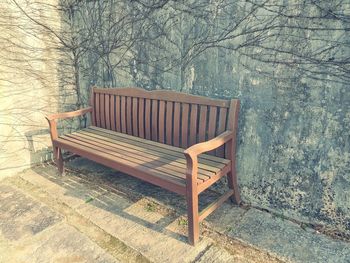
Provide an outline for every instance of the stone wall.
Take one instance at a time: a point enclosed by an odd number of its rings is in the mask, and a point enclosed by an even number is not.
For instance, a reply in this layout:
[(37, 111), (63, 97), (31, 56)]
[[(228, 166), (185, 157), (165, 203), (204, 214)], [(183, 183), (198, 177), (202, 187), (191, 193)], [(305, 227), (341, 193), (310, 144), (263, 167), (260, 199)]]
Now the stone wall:
[[(47, 158), (49, 140), (44, 114), (70, 108), (76, 101), (76, 89), (81, 92), (83, 104), (87, 102), (89, 88), (93, 85), (114, 87), (127, 86), (138, 86), (147, 89), (169, 89), (218, 98), (241, 98), (242, 104), (239, 126), (238, 147), (238, 174), (243, 200), (248, 203), (308, 222), (327, 224), (343, 231), (350, 231), (350, 150), (349, 33), (349, 24), (339, 18), (349, 16), (346, 10), (350, 10), (346, 2), (326, 7), (327, 3), (322, 3), (322, 7), (301, 0), (285, 1), (271, 1), (270, 9), (273, 3), (283, 3), (287, 10), (270, 10), (259, 7), (247, 21), (245, 15), (254, 7), (244, 1), (186, 1), (181, 4), (170, 1), (161, 1), (153, 6), (142, 5), (137, 1), (108, 0), (102, 1), (76, 1), (76, 6), (69, 6), (65, 15), (70, 18), (70, 52), (63, 52), (52, 33), (38, 26), (38, 21), (53, 23), (56, 32), (61, 32), (62, 22), (66, 18), (47, 7), (30, 11), (40, 20), (35, 22), (19, 11), (12, 1), (1, 2), (0, 6), (5, 16), (0, 18), (1, 37), (0, 92), (1, 121), (0, 125), (1, 159), (2, 176)], [(17, 1), (28, 10), (34, 5), (26, 5), (27, 1)], [(66, 60), (75, 62), (74, 67), (67, 67)], [(242, 25), (236, 26), (235, 21), (245, 21)], [(279, 15), (282, 11), (288, 12), (288, 16)]]
[(54, 7), (58, 2), (57, 0), (47, 1), (13, 1), (5, 0), (0, 2), (0, 84), (0, 178), (11, 175), (32, 165), (51, 158), (51, 152), (48, 125), (44, 117), (46, 114), (56, 112), (77, 100), (73, 95), (62, 96), (65, 85), (62, 81), (63, 76), (62, 63), (66, 60), (60, 51), (60, 43), (49, 31), (44, 29), (41, 23), (58, 32), (61, 30), (61, 19), (58, 12)]
[[(283, 1), (287, 10), (278, 9), (274, 12), (263, 9), (256, 12), (242, 28), (233, 29), (231, 22), (245, 16), (250, 7), (239, 1), (217, 1), (218, 5), (225, 3), (225, 7), (221, 9), (211, 2), (204, 5), (202, 1), (189, 1), (187, 6), (170, 2), (151, 11), (144, 6), (131, 5), (124, 9), (140, 15), (136, 10), (142, 10), (148, 16), (129, 22), (134, 24), (126, 29), (137, 36), (133, 47), (120, 55), (115, 55), (112, 43), (106, 40), (106, 47), (113, 51), (104, 55), (97, 52), (100, 42), (95, 42), (96, 48), (85, 57), (82, 67), (87, 78), (82, 78), (82, 86), (140, 86), (147, 89), (169, 89), (218, 98), (241, 98), (242, 104), (239, 126), (238, 155), (238, 176), (244, 202), (304, 221), (331, 225), (343, 231), (350, 230), (350, 94), (347, 71), (330, 62), (343, 59), (344, 65), (349, 66), (349, 35), (345, 28), (349, 26), (336, 19), (316, 19), (311, 17), (326, 17), (319, 8), (304, 1)], [(125, 39), (107, 33), (109, 13), (117, 4), (112, 0), (107, 2), (111, 9), (104, 9), (98, 23), (93, 19), (89, 25), (104, 29), (93, 39), (114, 39), (121, 43)], [(254, 30), (262, 24), (276, 23), (281, 26), (277, 30), (268, 28), (262, 33), (256, 34)], [(84, 11), (92, 18), (98, 9), (84, 4)], [(281, 11), (288, 13), (288, 18), (280, 15), (271, 22), (270, 17)], [(343, 2), (334, 13), (350, 9)], [(334, 38), (340, 43), (337, 47), (331, 48)], [(226, 33), (229, 40), (218, 39), (221, 35)], [(230, 28), (234, 32), (228, 33), (221, 28)], [(82, 14), (77, 17), (78, 21), (85, 21)], [(271, 5), (282, 1), (271, 1)], [(121, 21), (114, 19), (116, 25)], [(316, 24), (320, 30), (314, 30)]]

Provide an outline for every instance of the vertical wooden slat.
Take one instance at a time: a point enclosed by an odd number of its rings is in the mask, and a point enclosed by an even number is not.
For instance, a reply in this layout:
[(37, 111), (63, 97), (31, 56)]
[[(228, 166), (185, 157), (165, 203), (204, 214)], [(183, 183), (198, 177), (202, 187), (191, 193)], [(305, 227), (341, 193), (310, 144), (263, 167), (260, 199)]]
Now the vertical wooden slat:
[(100, 107), (101, 123), (101, 127), (104, 128), (106, 127), (105, 118), (105, 98), (103, 94), (100, 94)]
[(190, 121), (190, 131), (189, 142), (189, 146), (190, 146), (196, 143), (197, 139), (197, 125), (198, 109), (198, 105), (194, 104), (191, 104)]
[(179, 102), (175, 102), (174, 105), (174, 114), (173, 131), (173, 144), (174, 146), (179, 147), (180, 145), (180, 109), (181, 105)]
[(96, 116), (95, 99), (95, 95), (94, 88), (91, 88), (90, 99), (90, 104), (93, 110), (91, 114), (91, 118), (92, 126), (96, 126)]
[(116, 130), (116, 126), (115, 111), (115, 97), (116, 96), (112, 95), (110, 97), (110, 116), (111, 130)]
[(127, 130), (127, 134), (132, 135), (132, 99), (131, 97), (127, 97), (126, 100), (127, 104), (126, 113), (126, 118)]
[(99, 107), (100, 102), (99, 97), (99, 93), (96, 93), (95, 100), (95, 104), (96, 114), (95, 112), (96, 118), (96, 125), (99, 127), (101, 127), (101, 123), (100, 110), (100, 105)]
[(116, 96), (115, 99), (115, 116), (116, 126), (116, 130), (117, 132), (121, 132), (121, 109), (120, 100), (120, 96)]
[(181, 132), (181, 147), (183, 148), (187, 148), (188, 146), (188, 126), (189, 108), (189, 104), (183, 104), (182, 107), (182, 115), (181, 119), (182, 123)]
[[(209, 140), (215, 137), (216, 128), (217, 124), (217, 107), (215, 106), (210, 106), (209, 110), (208, 127), (208, 136), (207, 140)], [(211, 150), (213, 151), (208, 152), (208, 154), (215, 155), (215, 150)]]
[(199, 135), (198, 142), (202, 142), (206, 140), (206, 136), (207, 128), (206, 130), (207, 122), (207, 106), (201, 105), (200, 108), (199, 126)]
[(146, 99), (145, 104), (145, 117), (144, 115), (145, 123), (145, 138), (150, 140), (151, 138), (151, 101), (150, 99)]
[(215, 137), (215, 134), (217, 122), (217, 107), (213, 106), (212, 105), (209, 109), (209, 120), (208, 125), (209, 123), (208, 132), (208, 140), (209, 140)]
[(144, 128), (144, 100), (143, 98), (139, 98), (138, 113), (138, 122), (139, 120), (138, 127), (139, 137), (143, 138), (145, 137)]
[(126, 98), (127, 97), (123, 96), (121, 98), (121, 112), (120, 110), (121, 118), (121, 131), (122, 133), (126, 133), (127, 129), (126, 128)]
[(165, 138), (164, 134), (165, 130), (165, 101), (161, 101), (163, 100), (159, 101), (159, 133), (158, 131), (159, 142), (163, 143), (165, 142)]
[(111, 129), (110, 120), (110, 102), (109, 95), (107, 94), (105, 94), (105, 115), (106, 125), (106, 129), (110, 130)]
[(151, 121), (152, 131), (152, 140), (154, 141), (158, 141), (158, 100), (152, 100), (152, 117)]
[(167, 101), (166, 106), (166, 143), (172, 145), (172, 141), (173, 137), (172, 133), (173, 129), (172, 122), (173, 124), (173, 102)]
[[(226, 130), (226, 126), (227, 112), (227, 108), (220, 108), (219, 114), (218, 127), (217, 133), (216, 136), (221, 134), (222, 133)], [(224, 146), (220, 146), (216, 151), (216, 156), (220, 157), (224, 157)]]
[(138, 98), (134, 97), (132, 100), (132, 121), (133, 125), (132, 126), (133, 134), (134, 136), (138, 136), (138, 117), (137, 119), (138, 113)]

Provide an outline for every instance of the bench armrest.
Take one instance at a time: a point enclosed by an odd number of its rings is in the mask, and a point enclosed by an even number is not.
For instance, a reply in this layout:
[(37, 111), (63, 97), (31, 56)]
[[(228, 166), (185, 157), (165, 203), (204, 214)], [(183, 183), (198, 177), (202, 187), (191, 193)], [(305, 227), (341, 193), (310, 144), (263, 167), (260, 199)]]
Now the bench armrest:
[(233, 135), (234, 135), (232, 131), (227, 131), (212, 139), (211, 140), (196, 144), (186, 149), (184, 152), (185, 155), (197, 156), (198, 155), (215, 149), (221, 146), (227, 142), (231, 139), (233, 139)]
[(193, 185), (197, 177), (198, 167), (198, 155), (215, 149), (223, 145), (234, 138), (234, 133), (231, 131), (227, 131), (208, 141), (196, 144), (188, 148), (184, 151), (184, 154), (186, 158), (187, 164), (186, 175), (186, 179), (189, 185)]
[(92, 107), (88, 107), (82, 109), (70, 112), (58, 113), (49, 115), (45, 117), (49, 123), (51, 140), (53, 141), (53, 140), (58, 138), (57, 127), (57, 120), (59, 119), (63, 119), (75, 117), (83, 115), (87, 113), (92, 112)]
[(56, 120), (59, 119), (63, 119), (70, 118), (83, 115), (89, 112), (92, 112), (92, 107), (88, 107), (86, 108), (85, 108), (70, 112), (58, 113), (49, 115), (45, 117), (48, 121)]

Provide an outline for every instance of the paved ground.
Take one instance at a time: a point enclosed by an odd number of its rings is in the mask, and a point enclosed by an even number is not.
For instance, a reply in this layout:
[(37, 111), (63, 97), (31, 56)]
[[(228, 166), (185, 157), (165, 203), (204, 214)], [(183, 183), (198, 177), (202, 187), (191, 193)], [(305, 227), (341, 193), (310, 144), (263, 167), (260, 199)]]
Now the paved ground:
[[(195, 248), (186, 243), (185, 199), (146, 183), (83, 159), (76, 159), (69, 163), (67, 177), (58, 177), (54, 166), (47, 164), (30, 169), (16, 176), (0, 181), (0, 262), (273, 262), (350, 262), (350, 243), (337, 241), (309, 230), (304, 230), (290, 222), (255, 209), (241, 209), (228, 203), (214, 213), (203, 223), (201, 240)], [(216, 197), (214, 193), (210, 192), (200, 197), (202, 206)]]

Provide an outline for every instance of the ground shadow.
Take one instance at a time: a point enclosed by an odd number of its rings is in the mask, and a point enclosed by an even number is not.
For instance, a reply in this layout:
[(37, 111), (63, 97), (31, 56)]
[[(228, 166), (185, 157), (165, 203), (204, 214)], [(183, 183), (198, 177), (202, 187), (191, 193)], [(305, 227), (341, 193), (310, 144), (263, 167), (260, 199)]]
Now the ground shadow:
[[(160, 233), (185, 243), (187, 242), (187, 227), (182, 216), (186, 216), (186, 201), (184, 197), (168, 191), (133, 177), (109, 168), (86, 159), (78, 157), (66, 163), (66, 176), (59, 176), (53, 163), (43, 166), (36, 166), (32, 168), (38, 174), (64, 189), (64, 195), (68, 197), (73, 197), (81, 201), (76, 206), (81, 206), (88, 203), (115, 215), (131, 221), (139, 225)], [(209, 190), (200, 195), (200, 205), (201, 209), (217, 198), (219, 194)], [(173, 224), (178, 225), (181, 231), (173, 231), (169, 226)], [(161, 211), (153, 207), (153, 203), (158, 204), (162, 207)], [(138, 206), (138, 210), (142, 213), (134, 213), (134, 206)], [(153, 209), (157, 210), (157, 216), (154, 217)]]

